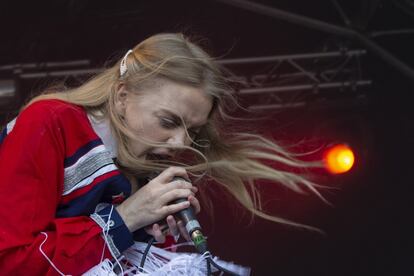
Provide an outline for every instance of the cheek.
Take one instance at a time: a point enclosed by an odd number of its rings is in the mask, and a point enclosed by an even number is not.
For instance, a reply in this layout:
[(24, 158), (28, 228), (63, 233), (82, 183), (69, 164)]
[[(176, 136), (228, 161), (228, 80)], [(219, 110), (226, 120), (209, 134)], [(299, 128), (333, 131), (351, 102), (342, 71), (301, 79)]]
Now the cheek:
[(138, 119), (134, 117), (126, 119), (127, 127), (136, 135), (140, 138), (152, 142), (164, 142), (163, 139), (168, 136), (166, 131), (160, 126), (156, 118), (143, 116)]
[(131, 131), (136, 135), (140, 135), (138, 136), (144, 135), (150, 131), (152, 126), (154, 125), (153, 119), (148, 116), (145, 114), (138, 114), (135, 112), (127, 112), (125, 115), (125, 120), (127, 128)]
[[(142, 132), (143, 126), (142, 121), (134, 114), (130, 112), (126, 112), (125, 115), (125, 124), (129, 131), (130, 131), (135, 135), (142, 138), (142, 136), (143, 130)], [(130, 142), (131, 150), (135, 155), (140, 156), (147, 150), (147, 146), (139, 140), (135, 140)]]
[(125, 117), (125, 120), (126, 126), (129, 130), (134, 132), (136, 134), (142, 127), (142, 123), (140, 119), (141, 119), (133, 110), (127, 109), (126, 109), (124, 117)]

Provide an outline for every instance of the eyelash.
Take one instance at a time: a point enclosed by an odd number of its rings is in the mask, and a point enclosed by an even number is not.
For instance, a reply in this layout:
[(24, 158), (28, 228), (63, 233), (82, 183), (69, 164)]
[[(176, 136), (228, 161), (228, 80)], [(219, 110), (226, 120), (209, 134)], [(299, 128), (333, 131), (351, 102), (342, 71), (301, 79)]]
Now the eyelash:
[[(168, 129), (172, 129), (181, 125), (181, 123), (176, 121), (176, 120), (168, 118), (160, 118), (161, 126)], [(198, 131), (193, 130), (189, 129), (187, 129), (187, 131), (190, 137), (193, 139), (198, 135)]]
[(160, 122), (162, 127), (164, 127), (170, 129), (180, 126), (181, 124), (175, 120), (168, 118), (161, 118)]

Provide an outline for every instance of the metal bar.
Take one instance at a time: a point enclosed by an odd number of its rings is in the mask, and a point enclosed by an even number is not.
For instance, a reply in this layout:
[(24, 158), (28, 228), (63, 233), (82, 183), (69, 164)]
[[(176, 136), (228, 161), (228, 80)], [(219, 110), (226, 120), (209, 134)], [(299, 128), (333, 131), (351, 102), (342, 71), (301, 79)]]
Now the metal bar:
[(104, 69), (91, 68), (93, 69), (87, 69), (71, 70), (57, 71), (47, 72), (27, 73), (20, 74), (19, 77), (23, 79), (43, 78), (48, 77), (73, 76), (77, 75), (94, 74), (102, 71)]
[(295, 24), (301, 25), (304, 27), (310, 28), (338, 35), (353, 37), (355, 33), (353, 30), (343, 27), (338, 26), (315, 19), (295, 14), (261, 4), (245, 0), (216, 0), (216, 1), (238, 7), (243, 9), (248, 10), (261, 14), (266, 15), (286, 21)]
[(0, 70), (3, 71), (9, 70), (11, 71), (17, 69), (27, 69), (46, 68), (67, 67), (82, 66), (86, 66), (90, 65), (90, 61), (88, 60), (75, 60), (73, 61), (52, 62), (36, 63), (12, 64), (0, 66)]
[(345, 52), (337, 51), (329, 52), (309, 53), (305, 54), (283, 55), (272, 56), (256, 57), (243, 58), (227, 59), (219, 60), (218, 63), (225, 65), (239, 64), (258, 63), (263, 63), (279, 61), (283, 61), (291, 59), (296, 59), (294, 60), (303, 59), (326, 58), (344, 56), (356, 56), (366, 54), (366, 50), (350, 50)]
[(371, 32), (370, 37), (374, 37), (390, 35), (407, 34), (414, 34), (414, 29), (402, 29), (398, 30), (391, 30), (377, 31)]
[(295, 62), (296, 61), (291, 60), (286, 61), (292, 66), (298, 70), (298, 71), (302, 72), (310, 79), (316, 82), (316, 83), (320, 83), (321, 82), (316, 76), (314, 73), (307, 70)]
[(344, 22), (347, 26), (351, 26), (351, 22), (350, 20), (340, 5), (336, 0), (331, 0), (331, 1), (337, 10)]
[(265, 94), (266, 93), (285, 92), (303, 90), (315, 89), (315, 88), (319, 89), (334, 88), (354, 86), (363, 86), (372, 84), (372, 80), (362, 80), (353, 82), (352, 81), (338, 82), (325, 83), (317, 84), (307, 84), (299, 85), (283, 86), (256, 88), (240, 89), (239, 92), (240, 95)]
[(320, 102), (322, 101), (311, 102), (313, 101), (307, 102), (302, 101), (300, 102), (288, 102), (290, 103), (272, 104), (254, 105), (247, 107), (248, 110), (257, 111), (262, 111), (271, 110), (275, 111), (280, 110), (291, 108), (298, 108), (306, 106), (313, 109), (319, 108), (318, 109), (326, 107), (327, 108), (342, 108), (352, 106), (362, 106), (367, 104), (367, 98), (362, 97), (360, 98), (351, 98), (335, 100), (331, 100)]
[(86, 66), (90, 65), (90, 61), (88, 60), (74, 60), (74, 61), (56, 62), (48, 62), (44, 63), (46, 67), (50, 68), (57, 67), (65, 67), (82, 66)]
[(0, 98), (3, 98), (14, 97), (16, 92), (16, 89), (14, 80), (0, 80)]
[[(282, 80), (286, 80), (288, 78), (302, 77), (306, 76), (306, 74), (302, 72), (294, 72), (296, 73), (277, 74), (270, 74), (272, 75), (266, 74), (255, 74), (250, 76), (251, 79), (260, 79), (258, 80), (265, 79), (268, 75), (270, 78), (277, 77)], [(331, 70), (325, 70), (320, 73), (324, 74), (332, 74), (337, 72), (339, 70), (333, 69), (329, 69)], [(350, 69), (344, 68), (346, 69), (342, 69), (341, 72), (350, 73), (351, 71)], [(234, 81), (237, 81), (239, 79), (234, 79)], [(312, 73), (316, 74), (315, 72)], [(233, 81), (233, 78), (229, 78), (232, 79)], [(238, 76), (239, 78), (241, 77), (239, 76)], [(313, 71), (308, 71), (311, 72)]]

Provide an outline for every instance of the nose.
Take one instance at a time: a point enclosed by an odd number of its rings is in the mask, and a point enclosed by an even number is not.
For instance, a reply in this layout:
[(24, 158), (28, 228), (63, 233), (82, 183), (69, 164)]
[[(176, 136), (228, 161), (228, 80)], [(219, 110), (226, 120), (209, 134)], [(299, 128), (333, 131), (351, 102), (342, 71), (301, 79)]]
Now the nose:
[(188, 146), (192, 143), (187, 135), (187, 132), (183, 129), (179, 129), (175, 131), (171, 134), (171, 135), (167, 142), (169, 145), (174, 146)]

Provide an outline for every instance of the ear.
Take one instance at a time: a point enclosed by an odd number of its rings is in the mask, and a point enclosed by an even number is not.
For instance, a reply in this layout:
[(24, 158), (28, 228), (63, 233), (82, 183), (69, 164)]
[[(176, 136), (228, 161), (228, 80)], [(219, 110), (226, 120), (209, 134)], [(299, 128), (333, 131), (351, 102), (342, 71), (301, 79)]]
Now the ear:
[(125, 114), (126, 107), (126, 103), (128, 96), (128, 92), (125, 88), (125, 85), (123, 84), (119, 84), (115, 92), (115, 109), (118, 114), (122, 116), (126, 115)]

